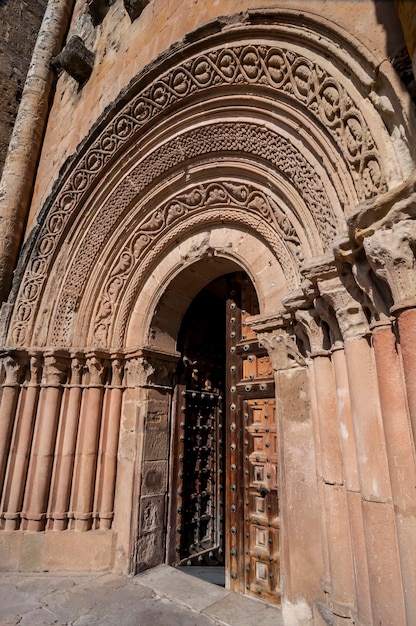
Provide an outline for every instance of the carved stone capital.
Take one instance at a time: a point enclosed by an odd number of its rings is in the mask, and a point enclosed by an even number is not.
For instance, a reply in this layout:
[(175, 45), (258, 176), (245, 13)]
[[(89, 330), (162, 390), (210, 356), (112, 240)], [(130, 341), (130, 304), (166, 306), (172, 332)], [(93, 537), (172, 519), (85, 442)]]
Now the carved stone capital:
[(27, 354), (18, 352), (18, 353), (3, 354), (1, 358), (2, 362), (2, 367), (5, 377), (4, 386), (17, 386), (22, 383), (26, 372), (27, 360)]
[(168, 387), (172, 386), (173, 378), (180, 354), (174, 353), (165, 353), (145, 348), (132, 355), (127, 355), (125, 366), (128, 386), (146, 386), (150, 385)]
[(43, 375), (46, 386), (60, 386), (65, 382), (68, 374), (69, 364), (69, 359), (67, 355), (59, 352), (46, 352), (44, 358), (44, 368)]
[(390, 307), (392, 303), (391, 295), (387, 286), (373, 271), (366, 257), (362, 247), (356, 248), (348, 238), (341, 237), (335, 239), (333, 247), (335, 257), (337, 261), (342, 282), (343, 282), (352, 295), (371, 311), (372, 318), (375, 323), (381, 322), (388, 324)]
[(39, 384), (42, 370), (42, 359), (41, 354), (37, 352), (32, 352), (34, 353), (29, 353), (29, 368), (30, 374), (29, 383), (31, 386), (35, 386)]
[(340, 328), (343, 340), (354, 337), (363, 336), (369, 333), (369, 328), (367, 320), (361, 304), (355, 299), (342, 283), (339, 277), (318, 282), (319, 291), (324, 300), (331, 306), (334, 312)]
[(85, 369), (85, 356), (81, 353), (71, 353), (71, 374), (70, 381), (71, 385), (81, 385), (83, 376)]
[(297, 322), (297, 326), (295, 328), (295, 332), (298, 332), (298, 327), (300, 327), (300, 331), (306, 335), (309, 342), (310, 348), (311, 356), (316, 356), (325, 352), (326, 352), (325, 337), (320, 321), (320, 319), (315, 309), (312, 308), (307, 310), (297, 310), (295, 313), (295, 318)]
[(343, 344), (343, 340), (339, 325), (334, 311), (328, 302), (324, 298), (320, 297), (315, 299), (314, 304), (315, 309), (321, 320), (325, 322), (328, 326), (330, 331), (331, 344), (333, 349), (341, 348)]
[(106, 370), (107, 368), (106, 355), (99, 353), (88, 353), (86, 356), (86, 365), (89, 375), (89, 386), (102, 386), (105, 381)]
[(257, 315), (248, 319), (246, 323), (257, 335), (259, 342), (264, 345), (271, 359), (274, 371), (279, 371), (298, 366), (305, 366), (305, 360), (298, 347), (292, 326), (288, 324), (288, 321), (284, 315), (268, 316)]
[(124, 362), (124, 357), (120, 355), (112, 355), (111, 362), (111, 373), (112, 371), (111, 384), (113, 386), (119, 387), (123, 385)]
[(389, 285), (394, 303), (393, 311), (416, 306), (416, 267), (414, 250), (416, 242), (416, 220), (405, 220), (395, 224), (390, 228), (377, 231), (365, 239), (363, 243), (367, 258), (375, 274)]

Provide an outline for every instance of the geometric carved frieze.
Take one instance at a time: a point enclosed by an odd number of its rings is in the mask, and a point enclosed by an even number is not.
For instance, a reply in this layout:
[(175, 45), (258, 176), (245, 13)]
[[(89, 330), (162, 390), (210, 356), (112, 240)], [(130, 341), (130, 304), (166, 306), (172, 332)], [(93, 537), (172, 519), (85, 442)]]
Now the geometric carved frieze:
[[(268, 162), (269, 166), (277, 169), (295, 188), (304, 201), (315, 224), (324, 246), (329, 247), (337, 231), (337, 226), (331, 203), (321, 180), (311, 164), (290, 141), (273, 130), (256, 124), (245, 122), (225, 122), (197, 128), (167, 142), (145, 157), (121, 182), (111, 195), (101, 206), (92, 223), (85, 241), (80, 248), (63, 290), (50, 340), (52, 345), (60, 345), (67, 342), (66, 329), (70, 328), (73, 318), (73, 313), (77, 307), (91, 268), (107, 239), (112, 233), (113, 226), (128, 209), (139, 193), (143, 191), (172, 168), (193, 158), (208, 156), (227, 152), (238, 159), (245, 155), (263, 159)], [(25, 318), (30, 304), (27, 299), (17, 305), (13, 341), (21, 340), (27, 323), (19, 318), (19, 307), (23, 308)]]
[[(222, 47), (196, 55), (159, 76), (153, 83), (136, 95), (107, 123), (97, 138), (86, 147), (82, 157), (62, 180), (45, 221), (40, 228), (19, 292), (14, 313), (14, 324), (11, 340), (17, 345), (22, 345), (27, 338), (50, 265), (68, 222), (87, 196), (94, 181), (104, 174), (105, 167), (135, 135), (156, 120), (157, 116), (188, 97), (222, 85), (234, 85), (236, 90), (247, 86), (273, 90), (275, 100), (281, 94), (285, 102), (290, 100), (327, 135), (349, 171), (359, 199), (364, 200), (385, 190), (386, 186), (380, 158), (375, 142), (359, 108), (340, 82), (317, 63), (291, 50), (262, 43)], [(302, 155), (298, 152), (299, 164), (282, 171), (298, 187), (297, 176), (312, 177), (302, 161)], [(321, 203), (317, 197), (322, 195), (316, 176), (311, 178), (306, 200), (306, 204)], [(277, 150), (283, 162), (283, 152), (291, 152), (294, 147), (289, 144), (285, 147), (281, 145)], [(274, 147), (270, 146), (270, 156), (260, 155), (273, 163)], [(73, 302), (68, 295), (67, 309), (71, 310)], [(325, 204), (317, 207), (325, 213)], [(318, 209), (313, 217), (319, 221)]]

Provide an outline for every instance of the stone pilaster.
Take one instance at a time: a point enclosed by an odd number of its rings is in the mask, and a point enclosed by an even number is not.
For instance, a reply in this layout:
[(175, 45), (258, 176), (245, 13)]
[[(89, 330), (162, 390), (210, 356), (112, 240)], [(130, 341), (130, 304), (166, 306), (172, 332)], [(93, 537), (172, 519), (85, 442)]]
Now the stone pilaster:
[[(324, 596), (316, 573), (324, 570), (323, 562), (325, 551), (321, 544), (325, 538), (321, 530), (321, 521), (322, 511), (316, 477), (316, 467), (319, 451), (314, 443), (314, 430), (312, 414), (313, 393), (311, 387), (311, 374), (309, 362), (299, 345), (299, 341), (294, 331), (292, 315), (283, 314), (274, 316), (252, 316), (247, 323), (268, 351), (275, 373), (278, 442), (279, 492), (281, 523), (285, 539), (282, 543), (281, 562), (281, 571), (284, 595), (289, 601), (296, 602), (297, 594), (314, 589), (317, 598)], [(307, 553), (310, 565), (306, 572), (297, 566)]]

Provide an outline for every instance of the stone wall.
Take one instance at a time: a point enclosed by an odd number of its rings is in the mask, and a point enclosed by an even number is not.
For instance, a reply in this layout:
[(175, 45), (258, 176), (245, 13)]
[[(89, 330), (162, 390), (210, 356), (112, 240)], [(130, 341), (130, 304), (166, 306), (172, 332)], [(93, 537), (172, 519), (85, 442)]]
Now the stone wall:
[(42, 18), (47, 4), (47, 0), (26, 1), (22, 0), (1, 0), (0, 5), (0, 100), (2, 104), (0, 111), (0, 178), (2, 171), (12, 130), (28, 68)]

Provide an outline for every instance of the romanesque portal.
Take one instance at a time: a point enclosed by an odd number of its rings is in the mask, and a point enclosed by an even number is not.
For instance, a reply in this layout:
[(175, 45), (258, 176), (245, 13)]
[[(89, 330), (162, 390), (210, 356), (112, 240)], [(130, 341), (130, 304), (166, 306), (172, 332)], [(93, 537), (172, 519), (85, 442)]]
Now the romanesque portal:
[[(33, 221), (17, 263), (13, 285), (2, 312), (3, 384), (0, 408), (1, 556), (3, 566), (15, 569), (114, 570), (133, 574), (161, 563), (224, 563), (228, 587), (284, 606), (287, 623), (411, 624), (416, 622), (416, 544), (414, 434), (416, 430), (415, 362), (414, 167), (411, 101), (393, 69), (348, 31), (314, 12), (285, 8), (278, 2), (269, 10), (255, 8), (201, 25), (135, 74), (99, 116), (61, 172)], [(52, 111), (44, 151), (56, 130)], [(122, 2), (109, 7), (103, 21), (122, 9)], [(41, 158), (36, 193), (43, 183)], [(73, 102), (89, 89), (82, 83)]]

